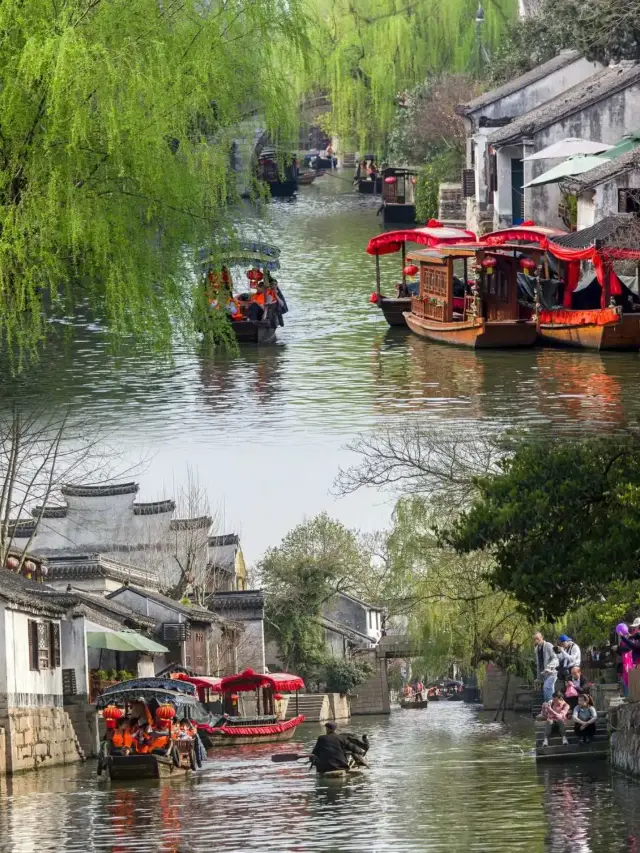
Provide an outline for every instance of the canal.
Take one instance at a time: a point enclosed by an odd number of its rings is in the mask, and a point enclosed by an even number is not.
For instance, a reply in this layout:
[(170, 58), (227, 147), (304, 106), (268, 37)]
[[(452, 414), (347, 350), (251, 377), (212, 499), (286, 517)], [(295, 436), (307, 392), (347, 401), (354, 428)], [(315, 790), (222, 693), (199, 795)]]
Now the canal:
[[(368, 239), (380, 229), (376, 200), (353, 192), (349, 177), (339, 173), (320, 178), (293, 202), (275, 201), (260, 220), (248, 210), (243, 226), (246, 233), (274, 243), (282, 249), (281, 285), (291, 307), (277, 345), (263, 348), (245, 346), (237, 359), (214, 355), (177, 343), (171, 355), (162, 355), (128, 341), (114, 354), (99, 323), (67, 319), (40, 364), (17, 384), (0, 378), (0, 407), (17, 394), (46, 407), (69, 407), (101, 424), (124, 453), (124, 468), (146, 461), (135, 477), (141, 482), (140, 501), (172, 495), (191, 465), (223, 513), (226, 530), (239, 530), (250, 563), (305, 517), (326, 510), (350, 525), (369, 530), (387, 523), (392, 505), (387, 494), (361, 493), (336, 501), (329, 492), (339, 467), (355, 461), (346, 446), (355, 436), (415, 421), (441, 427), (453, 424), (470, 432), (518, 427), (546, 429), (608, 429), (637, 421), (640, 405), (637, 387), (640, 360), (635, 354), (594, 354), (543, 349), (515, 352), (471, 352), (430, 344), (406, 332), (388, 329), (379, 311), (368, 302), (374, 281), (374, 262), (365, 252)], [(383, 258), (383, 278), (388, 286), (398, 278), (399, 255)]]
[(530, 726), (520, 723), (514, 735), (501, 724), (481, 720), (478, 711), (461, 703), (432, 703), (426, 711), (394, 711), (389, 718), (356, 718), (349, 729), (369, 733), (371, 770), (345, 781), (319, 781), (305, 764), (274, 764), (269, 760), (273, 749), (307, 749), (317, 734), (316, 726), (303, 726), (300, 739), (291, 745), (223, 750), (190, 780), (112, 786), (97, 779), (94, 764), (70, 766), (0, 780), (0, 853), (87, 853), (143, 851), (147, 853), (243, 853), (247, 851), (346, 853), (429, 853), (439, 851), (450, 853), (636, 853), (640, 845), (640, 814), (637, 809), (638, 785), (610, 772), (606, 763), (537, 766), (529, 753), (532, 742)]

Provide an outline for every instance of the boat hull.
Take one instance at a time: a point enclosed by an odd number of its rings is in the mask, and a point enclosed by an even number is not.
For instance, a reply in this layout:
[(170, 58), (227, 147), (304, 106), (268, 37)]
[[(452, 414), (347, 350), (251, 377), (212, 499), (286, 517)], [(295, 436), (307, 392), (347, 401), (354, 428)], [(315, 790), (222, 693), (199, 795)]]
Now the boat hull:
[(145, 779), (156, 779), (173, 778), (186, 775), (192, 769), (181, 766), (177, 767), (171, 758), (152, 755), (131, 755), (127, 756), (110, 756), (106, 766), (107, 777), (112, 781), (129, 781)]
[(406, 326), (407, 324), (405, 317), (405, 313), (409, 312), (411, 308), (411, 297), (397, 298), (390, 298), (380, 297), (378, 304), (389, 326)]
[(276, 340), (277, 332), (272, 326), (270, 322), (256, 322), (249, 320), (234, 321), (232, 324), (238, 343), (271, 344)]
[(382, 190), (382, 180), (379, 179), (374, 180), (358, 180), (358, 192), (362, 194), (381, 194)]
[(399, 223), (405, 223), (410, 224), (416, 222), (416, 211), (415, 204), (407, 204), (391, 203), (385, 202), (383, 205), (383, 220), (384, 224)]
[(538, 335), (542, 343), (553, 346), (587, 349), (597, 351), (611, 350), (616, 351), (640, 351), (640, 315), (634, 314), (624, 314), (619, 322), (603, 324), (563, 324), (541, 323), (538, 328)]
[(207, 736), (208, 741), (206, 747), (208, 757), (218, 748), (260, 744), (265, 743), (285, 742), (291, 740), (295, 733), (295, 727), (288, 730), (273, 734), (243, 735), (238, 736), (227, 734), (211, 734)]
[(423, 700), (419, 702), (413, 701), (407, 701), (401, 700), (399, 704), (402, 709), (426, 709), (429, 704), (429, 700)]
[(270, 191), (272, 197), (292, 197), (296, 192), (298, 188), (298, 180), (290, 180), (288, 181), (275, 181), (269, 183)]
[(420, 336), (436, 342), (476, 349), (509, 348), (534, 346), (537, 334), (536, 325), (533, 321), (510, 321), (496, 322), (475, 319), (463, 322), (443, 323), (419, 317), (411, 312), (407, 312), (404, 317), (410, 329)]

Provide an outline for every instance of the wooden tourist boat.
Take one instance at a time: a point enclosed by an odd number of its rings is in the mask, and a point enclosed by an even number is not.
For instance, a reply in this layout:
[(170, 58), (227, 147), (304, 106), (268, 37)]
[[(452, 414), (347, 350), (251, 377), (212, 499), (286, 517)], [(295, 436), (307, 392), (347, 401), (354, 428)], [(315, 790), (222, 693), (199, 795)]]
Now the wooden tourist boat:
[[(177, 721), (192, 720), (196, 716), (203, 716), (204, 709), (199, 709), (195, 686), (165, 678), (142, 678), (124, 682), (107, 689), (97, 698), (96, 707), (101, 711), (107, 725), (106, 735), (100, 747), (97, 772), (112, 781), (133, 781), (143, 779), (161, 779), (186, 775), (202, 765), (203, 750), (195, 731), (195, 722), (190, 722), (183, 731), (179, 730)], [(117, 727), (124, 718), (133, 723), (133, 728), (127, 727), (126, 736)], [(118, 736), (128, 738), (123, 742), (115, 743)]]
[[(518, 302), (517, 259), (500, 249), (470, 243), (457, 246), (442, 246), (435, 250), (411, 253), (406, 259), (420, 266), (420, 293), (412, 299), (411, 309), (405, 316), (409, 328), (418, 335), (432, 341), (477, 349), (533, 346), (537, 333), (535, 321), (522, 309)], [(470, 261), (478, 270), (478, 279), (470, 288), (469, 283)], [(456, 278), (454, 267), (461, 264), (460, 277)], [(456, 285), (462, 288), (461, 295), (456, 296), (453, 289)]]
[[(203, 700), (212, 694), (221, 696), (224, 713), (198, 724), (198, 732), (208, 754), (217, 747), (290, 741), (298, 725), (304, 722), (304, 716), (297, 713), (298, 691), (304, 688), (304, 682), (297, 676), (285, 673), (261, 674), (248, 669), (241, 673), (214, 680), (180, 674), (175, 676), (194, 685)], [(239, 693), (255, 693), (256, 716), (242, 716), (238, 714), (238, 697)], [(281, 694), (295, 692), (296, 715), (287, 721), (279, 711), (279, 704), (285, 700)]]
[(288, 309), (285, 301), (284, 308), (278, 311), (275, 305), (265, 305), (265, 316), (261, 319), (250, 319), (245, 316), (251, 297), (250, 292), (238, 293), (228, 268), (249, 267), (246, 273), (250, 286), (279, 269), (280, 249), (266, 244), (249, 241), (224, 241), (215, 253), (207, 250), (201, 250), (200, 257), (205, 280), (204, 286), (211, 292), (208, 293), (211, 310), (218, 310), (216, 295), (220, 291), (222, 283), (227, 276), (227, 294), (235, 291), (234, 302), (239, 308), (239, 313), (230, 319), (238, 343), (245, 343), (267, 345), (276, 342), (278, 325), (283, 325), (282, 316)]
[[(571, 234), (555, 229), (544, 229), (529, 223), (487, 235), (482, 242), (511, 247), (533, 260), (538, 291), (542, 281), (547, 282), (553, 277), (562, 304), (539, 305), (536, 313), (538, 338), (545, 345), (595, 350), (640, 351), (640, 299), (628, 289), (614, 271), (614, 261), (626, 260), (640, 261), (640, 248), (631, 231), (633, 223), (629, 217), (610, 216), (594, 226)], [(585, 261), (593, 264), (593, 275), (581, 276), (581, 266)], [(549, 260), (555, 261), (556, 277), (549, 273)], [(625, 245), (625, 234), (632, 245)]]
[(406, 280), (413, 278), (409, 273), (418, 273), (418, 267), (406, 267), (406, 243), (430, 247), (450, 243), (475, 242), (476, 236), (473, 232), (462, 229), (446, 227), (436, 220), (430, 220), (425, 227), (382, 233), (371, 239), (367, 246), (367, 253), (374, 256), (376, 260), (376, 290), (369, 300), (381, 309), (385, 318), (390, 326), (406, 326), (405, 313), (411, 310), (411, 296), (385, 297), (381, 291), (380, 256), (401, 252), (402, 280), (396, 287), (399, 293), (408, 293), (413, 285)]
[(374, 179), (358, 179), (356, 184), (359, 194), (378, 195), (382, 193), (382, 177), (377, 177)]
[(302, 172), (298, 174), (298, 183), (300, 186), (312, 184), (316, 179), (324, 174), (323, 170), (315, 170), (309, 171)]
[(258, 179), (268, 184), (270, 192), (273, 197), (292, 197), (297, 192), (299, 183), (296, 158), (289, 154), (279, 157), (275, 149), (262, 149), (258, 158), (257, 169), (257, 175)]
[(415, 189), (416, 172), (405, 168), (387, 167), (381, 171), (382, 185), (382, 204), (380, 210), (383, 216), (384, 225), (401, 223), (408, 224), (416, 222)]
[(429, 700), (425, 699), (419, 701), (412, 699), (401, 699), (399, 702), (400, 708), (405, 709), (424, 709), (428, 708)]

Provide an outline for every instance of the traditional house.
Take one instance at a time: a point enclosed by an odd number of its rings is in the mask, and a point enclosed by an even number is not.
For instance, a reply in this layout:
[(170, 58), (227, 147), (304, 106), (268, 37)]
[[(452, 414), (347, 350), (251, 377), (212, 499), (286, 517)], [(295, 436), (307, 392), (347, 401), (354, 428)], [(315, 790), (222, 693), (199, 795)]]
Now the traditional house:
[[(516, 119), (539, 107), (568, 89), (590, 78), (603, 67), (600, 63), (590, 62), (576, 50), (564, 50), (551, 60), (501, 86), (491, 90), (468, 102), (457, 107), (456, 112), (464, 118), (467, 138), (467, 168), (463, 174), (463, 191), (467, 199), (467, 227), (479, 234), (494, 227), (494, 193), (496, 189), (496, 176), (495, 163), (488, 149), (488, 136), (497, 128), (507, 127)], [(517, 191), (521, 196), (524, 176), (521, 165), (514, 167), (514, 180)]]
[(638, 146), (596, 168), (564, 181), (562, 190), (577, 197), (577, 230), (589, 228), (609, 216), (628, 214), (640, 215), (640, 136), (637, 136)]
[(65, 591), (70, 583), (75, 590), (98, 595), (105, 595), (118, 589), (125, 583), (129, 582), (146, 589), (157, 590), (159, 581), (156, 574), (128, 563), (106, 557), (98, 553), (51, 556), (46, 559), (47, 584), (60, 591)]
[(383, 634), (383, 628), (385, 617), (384, 608), (374, 606), (345, 593), (339, 592), (334, 595), (325, 606), (323, 610), (323, 616), (335, 625), (354, 631), (364, 638), (366, 643), (370, 646), (374, 646), (378, 644)]
[(12, 572), (0, 569), (0, 771), (9, 773), (79, 760), (82, 755), (71, 720), (63, 707), (63, 677), (62, 672), (61, 629), (66, 613), (66, 603), (53, 600), (41, 594), (41, 585)]
[(489, 146), (488, 161), (491, 167), (494, 208), (494, 228), (508, 227), (528, 219), (549, 227), (564, 227), (562, 212), (563, 196), (559, 184), (549, 184), (522, 189), (526, 184), (549, 168), (549, 162), (523, 159), (551, 144), (571, 136), (611, 144), (617, 143), (623, 136), (636, 130), (640, 113), (640, 63), (623, 61), (599, 71), (583, 82), (490, 133), (487, 140)]
[(154, 621), (154, 632), (160, 642), (169, 649), (165, 657), (156, 659), (156, 671), (171, 663), (179, 664), (198, 674), (207, 675), (215, 674), (217, 663), (224, 654), (226, 647), (222, 630), (225, 625), (224, 621), (205, 608), (199, 606), (180, 603), (157, 592), (127, 584), (107, 596), (108, 600), (114, 601), (130, 610), (148, 617)]
[(225, 643), (223, 653), (216, 661), (215, 674), (222, 675), (238, 672), (250, 668), (257, 672), (264, 672), (266, 668), (264, 628), (264, 595), (262, 590), (243, 590), (219, 591), (210, 598), (209, 605), (225, 622), (221, 630)]

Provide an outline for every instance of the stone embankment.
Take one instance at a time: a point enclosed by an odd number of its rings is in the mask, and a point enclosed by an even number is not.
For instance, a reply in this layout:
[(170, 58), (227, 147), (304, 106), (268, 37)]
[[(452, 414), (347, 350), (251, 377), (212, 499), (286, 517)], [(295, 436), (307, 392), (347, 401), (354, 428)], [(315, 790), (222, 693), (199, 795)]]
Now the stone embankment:
[(0, 774), (40, 769), (47, 766), (70, 763), (84, 759), (84, 753), (79, 743), (69, 715), (61, 708), (43, 707), (41, 708), (9, 708), (4, 717), (0, 719)]

